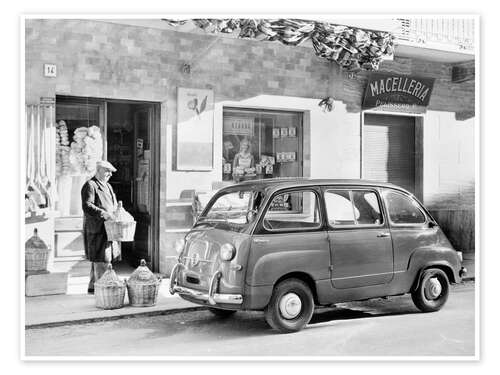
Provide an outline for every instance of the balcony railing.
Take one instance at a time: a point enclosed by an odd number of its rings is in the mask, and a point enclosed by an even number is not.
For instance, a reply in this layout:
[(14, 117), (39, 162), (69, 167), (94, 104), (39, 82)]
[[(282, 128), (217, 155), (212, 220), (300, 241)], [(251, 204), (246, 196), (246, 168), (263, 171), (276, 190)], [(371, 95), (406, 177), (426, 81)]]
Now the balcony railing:
[(398, 43), (405, 44), (464, 53), (474, 53), (474, 19), (461, 19), (455, 18), (451, 19), (415, 19), (397, 19), (398, 25), (395, 35)]

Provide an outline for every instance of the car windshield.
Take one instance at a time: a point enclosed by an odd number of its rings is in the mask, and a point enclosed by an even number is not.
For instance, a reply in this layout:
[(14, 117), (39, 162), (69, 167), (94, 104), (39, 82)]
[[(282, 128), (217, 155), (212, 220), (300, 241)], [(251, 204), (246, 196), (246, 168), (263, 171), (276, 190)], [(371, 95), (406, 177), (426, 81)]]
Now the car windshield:
[(255, 219), (262, 201), (262, 193), (258, 191), (243, 191), (243, 190), (220, 195), (213, 201), (209, 205), (205, 211), (198, 219), (198, 223), (211, 223), (214, 225), (221, 223), (228, 229), (237, 231), (241, 231), (247, 228)]

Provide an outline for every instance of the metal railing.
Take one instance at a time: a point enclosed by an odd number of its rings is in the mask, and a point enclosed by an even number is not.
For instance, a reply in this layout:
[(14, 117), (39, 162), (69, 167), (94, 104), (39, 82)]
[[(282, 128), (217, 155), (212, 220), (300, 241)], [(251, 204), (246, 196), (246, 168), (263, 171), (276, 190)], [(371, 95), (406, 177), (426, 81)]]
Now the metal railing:
[(398, 18), (398, 28), (395, 34), (398, 42), (407, 42), (431, 48), (463, 52), (465, 53), (474, 52), (474, 19), (465, 19), (451, 18), (447, 19), (439, 18), (432, 19), (412, 18)]

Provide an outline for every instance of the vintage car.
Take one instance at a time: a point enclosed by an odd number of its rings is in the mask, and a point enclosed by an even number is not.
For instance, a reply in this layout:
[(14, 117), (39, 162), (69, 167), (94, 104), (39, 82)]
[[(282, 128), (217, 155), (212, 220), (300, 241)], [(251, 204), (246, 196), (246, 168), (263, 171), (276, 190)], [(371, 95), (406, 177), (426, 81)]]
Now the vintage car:
[(434, 219), (418, 200), (406, 190), (392, 184), (358, 180), (295, 179), (270, 179), (244, 182), (221, 189), (213, 196), (185, 238), (175, 243), (179, 256), (170, 276), (170, 292), (192, 302), (205, 305), (217, 316), (227, 316), (238, 310), (264, 310), (267, 324), (281, 332), (293, 332), (302, 329), (310, 320), (316, 306), (410, 293), (417, 308), (424, 312), (438, 311), (448, 299), (451, 283), (459, 283), (466, 271), (462, 266), (462, 254), (454, 249)]

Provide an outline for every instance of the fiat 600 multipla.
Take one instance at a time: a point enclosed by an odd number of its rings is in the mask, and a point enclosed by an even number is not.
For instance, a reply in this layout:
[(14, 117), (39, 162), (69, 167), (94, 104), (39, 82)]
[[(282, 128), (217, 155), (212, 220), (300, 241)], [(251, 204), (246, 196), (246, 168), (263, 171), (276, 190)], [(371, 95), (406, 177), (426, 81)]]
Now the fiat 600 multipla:
[(439, 310), (447, 301), (451, 283), (459, 283), (466, 271), (462, 266), (462, 254), (454, 249), (434, 219), (418, 200), (406, 190), (391, 184), (356, 180), (268, 179), (240, 183), (219, 190), (208, 203), (185, 238), (177, 242), (178, 262), (173, 268), (170, 279), (170, 292), (192, 302), (205, 305), (217, 316), (227, 316), (238, 310), (263, 310), (267, 324), (281, 332), (293, 332), (302, 329), (310, 320), (316, 306), (410, 293), (415, 306), (425, 313)]

